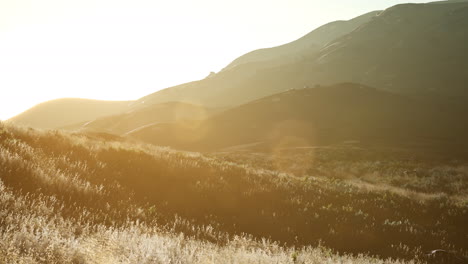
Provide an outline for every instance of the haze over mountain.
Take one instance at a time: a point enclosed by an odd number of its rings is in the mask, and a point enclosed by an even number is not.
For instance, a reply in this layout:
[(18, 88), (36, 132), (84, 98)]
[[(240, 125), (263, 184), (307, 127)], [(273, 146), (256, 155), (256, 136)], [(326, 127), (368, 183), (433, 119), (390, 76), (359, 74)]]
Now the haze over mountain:
[(324, 25), (316, 29), (295, 41), (276, 47), (256, 50), (248, 53), (238, 58), (223, 69), (225, 71), (246, 63), (259, 62), (268, 62), (264, 67), (271, 67), (272, 63), (284, 64), (287, 61), (293, 61), (301, 57), (305, 53), (316, 53), (328, 43), (338, 38), (351, 32), (363, 24), (371, 20), (374, 16), (378, 15), (381, 11), (374, 11), (355, 18), (348, 21), (335, 21)]
[[(256, 50), (239, 57), (218, 73), (211, 72), (205, 79), (184, 84), (153, 93), (134, 101), (103, 101), (67, 98), (42, 103), (5, 122), (0, 121), (0, 263), (274, 263), (443, 264), (468, 263), (468, 99), (468, 0), (450, 0), (443, 2), (398, 5), (383, 11), (370, 12), (350, 20), (329, 23), (290, 43), (273, 48)], [(121, 7), (137, 7), (166, 23), (155, 23), (142, 18), (145, 25), (157, 25), (187, 41), (173, 41), (156, 31), (136, 30), (135, 34), (166, 43), (167, 49), (132, 37), (133, 26), (121, 31), (104, 15), (100, 19), (113, 26), (119, 36), (161, 52), (176, 52), (188, 62), (182, 66), (175, 57), (164, 70), (155, 70), (148, 63), (131, 69), (137, 72), (143, 68), (157, 77), (174, 66), (173, 76), (183, 76), (183, 66), (190, 65), (188, 45), (195, 46), (193, 39), (213, 45), (212, 36), (195, 35), (190, 15), (184, 18), (181, 31), (172, 25), (176, 19), (166, 21), (153, 12), (161, 3), (149, 5), (147, 0), (124, 3)], [(110, 64), (92, 64), (97, 52), (81, 53), (70, 44), (58, 43), (84, 60), (98, 78), (79, 77), (91, 84), (82, 89), (93, 89), (104, 72), (112, 73), (111, 81), (120, 82), (119, 73), (111, 64), (128, 64), (113, 55)], [(125, 50), (113, 45), (107, 30), (101, 30), (103, 38), (90, 38), (90, 47), (101, 45), (126, 56), (134, 56), (131, 45)], [(191, 8), (176, 2), (175, 9), (211, 20), (195, 9), (207, 5), (198, 2)], [(139, 84), (153, 86), (144, 78), (133, 78), (126, 92), (135, 94)], [(97, 92), (114, 97), (121, 87), (106, 84)], [(23, 62), (19, 57), (16, 66), (27, 76), (28, 53), (25, 49)], [(57, 70), (55, 75), (70, 84), (67, 90), (81, 86)], [(44, 87), (28, 78), (36, 93), (45, 93)], [(253, 5), (240, 11), (253, 11), (256, 18), (265, 18)], [(124, 25), (132, 22), (131, 16), (120, 16), (115, 20)], [(300, 0), (322, 5), (321, 12), (329, 2)], [(25, 102), (38, 97), (19, 93)], [(227, 8), (246, 22), (245, 14)], [(84, 4), (86, 11), (97, 2), (93, 0)], [(116, 1), (105, 0), (102, 11)], [(200, 69), (207, 55), (200, 53)], [(53, 43), (54, 38), (36, 34)], [(212, 23), (226, 32), (231, 29)], [(72, 36), (77, 31), (66, 25)], [(271, 10), (276, 3), (266, 3)], [(148, 54), (147, 62), (156, 58)], [(276, 24), (270, 28), (280, 31)]]
[[(222, 106), (238, 105), (239, 101), (236, 97), (256, 98), (271, 93), (263, 91), (253, 92), (254, 96), (242, 93), (226, 102), (224, 96), (225, 92), (232, 93), (239, 86), (245, 85), (252, 86), (247, 82), (261, 69), (270, 68), (273, 60), (280, 65), (287, 61), (294, 61), (305, 52), (317, 53), (325, 44), (334, 39), (350, 32), (376, 15), (376, 11), (358, 17), (349, 21), (337, 21), (324, 25), (292, 43), (269, 49), (255, 51), (242, 56), (231, 63), (219, 74), (211, 75), (204, 80), (189, 83), (163, 90), (142, 98), (128, 110), (144, 109), (153, 104), (172, 102), (187, 102), (197, 105)], [(87, 114), (76, 118), (71, 117), (77, 114), (74, 106), (68, 106), (61, 104), (65, 108), (59, 108), (58, 102), (52, 101), (53, 111), (47, 110), (49, 102), (44, 103), (39, 106), (34, 107), (10, 120), (14, 122), (39, 128), (59, 128), (76, 129), (88, 122), (103, 116), (117, 114), (124, 110), (123, 108), (101, 114), (97, 112), (95, 116)], [(111, 125), (110, 121), (123, 122), (122, 120), (116, 121), (116, 117), (110, 117), (106, 119), (100, 120), (87, 124), (88, 129), (100, 127), (101, 130), (119, 133), (126, 130), (116, 124)], [(146, 120), (145, 113), (140, 111), (141, 116), (136, 118), (148, 121), (148, 123), (141, 122), (133, 120), (133, 125), (126, 127), (134, 129), (141, 125), (150, 124), (152, 120)], [(113, 128), (105, 128), (101, 125), (107, 122)], [(65, 114), (71, 111), (75, 112), (70, 114), (70, 118), (65, 118)], [(170, 121), (164, 118), (156, 118), (160, 121)], [(117, 118), (129, 119), (129, 115)], [(52, 112), (61, 113), (54, 115), (48, 115)], [(92, 112), (96, 109), (88, 109)], [(250, 89), (255, 90), (260, 87)], [(243, 67), (234, 67), (240, 65)]]
[(297, 65), (307, 67), (309, 74), (308, 79), (320, 83), (330, 83), (342, 80), (359, 82), (381, 88), (404, 93), (433, 93), (445, 95), (467, 95), (466, 84), (468, 80), (468, 54), (465, 47), (468, 42), (468, 3), (450, 3), (434, 5), (430, 4), (408, 4), (395, 6), (386, 10), (378, 16), (352, 33), (336, 40), (325, 48), (310, 62)]
[(303, 58), (305, 54), (316, 54), (329, 42), (354, 30), (363, 24), (371, 20), (371, 18), (380, 13), (380, 11), (375, 11), (363, 15), (348, 21), (336, 21), (329, 23), (314, 30), (295, 41), (276, 47), (265, 49), (256, 50), (246, 54), (233, 61), (217, 74), (211, 75), (202, 80), (184, 84), (159, 91), (144, 97), (137, 101), (137, 103), (151, 104), (169, 101), (182, 101), (211, 106), (233, 106), (266, 96), (286, 89), (283, 82), (290, 82), (286, 87), (295, 87), (303, 85), (302, 81), (299, 85), (295, 80), (288, 79), (281, 83), (281, 87), (276, 87), (276, 85), (271, 83), (270, 76), (263, 78), (262, 73), (268, 74), (272, 73), (271, 69), (276, 67), (280, 68), (290, 63), (294, 63), (298, 60)]
[(123, 111), (128, 108), (132, 101), (106, 101), (85, 99), (69, 98), (65, 98), (44, 102), (8, 120), (8, 122), (21, 125), (44, 129), (57, 128), (89, 120), (93, 120), (100, 117), (115, 114)]
[(199, 120), (208, 118), (213, 113), (219, 111), (219, 109), (208, 109), (202, 106), (178, 102), (169, 102), (165, 103), (157, 104), (138, 109), (131, 109), (123, 113), (101, 117), (91, 121), (87, 121), (64, 127), (67, 130), (76, 130), (90, 132), (105, 132), (119, 135), (123, 135), (137, 129), (161, 123), (173, 122), (189, 120)]
[[(337, 23), (337, 38), (328, 42), (329, 34), (318, 34), (322, 30), (329, 28), (333, 23), (316, 30), (298, 41), (276, 48), (252, 52), (237, 59), (223, 71), (206, 79), (169, 88), (142, 98), (138, 102), (152, 103), (179, 100), (207, 105), (236, 105), (292, 88), (300, 88), (317, 84), (330, 84), (342, 82), (354, 82), (406, 94), (456, 96), (468, 94), (465, 87), (468, 80), (468, 54), (465, 47), (468, 42), (468, 3), (464, 2), (457, 3), (447, 2), (435, 4), (406, 4), (394, 6), (381, 13), (371, 13), (355, 22), (362, 24), (348, 34), (340, 35), (349, 29), (349, 23)], [(328, 44), (317, 52), (316, 43), (328, 43)], [(309, 36), (322, 36), (323, 42), (318, 41)], [(282, 51), (293, 51), (291, 56), (284, 56)], [(300, 49), (296, 53), (294, 47), (311, 47)], [(278, 57), (271, 55), (278, 50)]]
[(195, 150), (215, 150), (244, 145), (260, 145), (267, 148), (281, 148), (323, 146), (333, 144), (352, 144), (392, 147), (412, 147), (441, 146), (450, 147), (455, 144), (466, 144), (464, 137), (468, 133), (467, 118), (458, 114), (451, 109), (445, 109), (426, 102), (352, 83), (346, 83), (337, 85), (287, 91), (257, 100), (221, 113), (201, 122), (183, 122), (152, 125), (132, 132), (130, 136), (159, 145), (167, 145), (182, 149)]
[[(465, 47), (468, 42), (468, 2), (451, 1), (426, 4), (408, 4), (398, 5), (381, 12), (372, 12), (348, 21), (336, 21), (323, 26), (291, 43), (278, 47), (251, 52), (235, 60), (219, 73), (211, 75), (204, 79), (165, 89), (146, 96), (136, 101), (126, 110), (137, 111), (159, 103), (174, 102), (183, 102), (201, 106), (207, 108), (220, 107), (224, 108), (233, 107), (258, 99), (288, 90), (314, 86), (318, 84), (326, 85), (344, 82), (361, 83), (375, 88), (416, 97), (431, 97), (436, 104), (464, 106), (464, 99), (468, 94), (466, 88), (468, 81), (468, 54)], [(53, 111), (61, 114), (51, 115), (33, 114), (40, 108), (36, 107), (26, 112), (35, 118), (27, 124), (37, 127), (61, 127), (93, 120), (104, 115), (99, 113), (80, 118), (69, 118), (78, 113), (69, 113), (68, 108), (61, 108)], [(131, 130), (155, 122), (170, 122), (166, 118), (138, 117), (133, 116), (133, 125), (124, 128), (109, 121), (122, 122), (112, 118), (98, 121), (100, 129), (105, 131), (114, 130), (101, 126), (107, 122), (118, 133)], [(119, 108), (106, 114), (116, 114), (123, 111)], [(453, 98), (453, 102), (449, 102), (445, 97)], [(22, 118), (13, 118), (17, 121)]]

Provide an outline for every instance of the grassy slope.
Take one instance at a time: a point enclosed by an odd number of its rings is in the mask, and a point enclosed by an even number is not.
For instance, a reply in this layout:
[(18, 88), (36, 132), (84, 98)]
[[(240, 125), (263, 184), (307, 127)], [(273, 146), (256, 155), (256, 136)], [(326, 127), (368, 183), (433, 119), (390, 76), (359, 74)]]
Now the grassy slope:
[(72, 98), (64, 98), (45, 102), (40, 104), (39, 104), (16, 116), (7, 121), (17, 124), (37, 128), (43, 128), (47, 129), (52, 128), (58, 128), (85, 121), (93, 120), (100, 117), (119, 113), (127, 109), (132, 101), (106, 101)]
[(150, 125), (161, 123), (181, 121), (190, 119), (195, 120), (206, 118), (219, 110), (220, 109), (208, 109), (202, 106), (178, 102), (168, 102), (131, 110), (126, 112), (103, 117), (90, 121), (84, 122), (70, 126), (65, 127), (62, 129), (80, 131), (94, 131), (110, 133), (120, 135), (143, 128)]
[[(326, 246), (342, 252), (357, 253), (368, 252), (386, 257), (399, 257), (412, 258), (424, 250), (439, 248), (452, 249), (462, 254), (468, 232), (466, 225), (467, 216), (466, 202), (439, 195), (421, 199), (389, 191), (364, 188), (336, 179), (309, 177), (298, 178), (290, 175), (243, 166), (193, 153), (178, 152), (165, 149), (116, 141), (108, 142), (79, 135), (24, 130), (2, 126), (0, 130), (0, 177), (2, 182), (1, 231), (0, 256), (9, 260), (29, 257), (38, 262), (68, 260), (72, 258), (97, 259), (101, 257), (127, 260), (131, 262), (154, 261), (170, 258), (188, 262), (202, 262), (208, 258), (221, 259), (225, 257), (244, 259), (248, 262), (291, 261), (296, 254), (307, 263), (337, 260), (337, 255), (327, 259), (327, 254), (315, 249), (299, 249), (291, 257), (292, 249), (280, 247), (269, 242), (259, 244), (251, 239), (266, 237), (283, 244), (298, 246), (317, 246), (320, 240)], [(376, 261), (365, 257), (357, 257), (352, 261), (365, 263)], [(153, 251), (155, 242), (164, 244), (162, 251)], [(250, 234), (251, 238), (235, 238), (242, 233)], [(179, 231), (188, 238), (178, 236)]]
[(130, 133), (130, 135), (144, 141), (160, 145), (166, 145), (181, 149), (203, 151), (256, 143), (272, 148), (292, 146), (300, 147), (309, 146), (320, 146), (351, 141), (356, 141), (363, 145), (417, 148), (426, 151), (444, 151), (451, 154), (467, 155), (464, 151), (466, 144), (466, 135), (468, 131), (465, 115), (450, 108), (446, 109), (427, 100), (418, 100), (356, 84), (344, 83), (330, 86), (293, 90), (269, 96), (223, 112), (199, 122), (181, 122), (169, 124), (156, 124)]

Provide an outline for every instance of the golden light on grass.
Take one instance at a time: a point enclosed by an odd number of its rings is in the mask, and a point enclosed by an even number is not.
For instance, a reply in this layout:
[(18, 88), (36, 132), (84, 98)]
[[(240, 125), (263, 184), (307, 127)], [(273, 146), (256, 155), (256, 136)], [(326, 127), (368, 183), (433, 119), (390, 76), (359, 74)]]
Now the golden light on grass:
[[(314, 146), (314, 131), (310, 123), (298, 120), (287, 120), (276, 125), (269, 136), (271, 141), (275, 142), (271, 149), (273, 160), (274, 168), (279, 171), (284, 171), (291, 172), (290, 165), (284, 163), (289, 160), (288, 157), (290, 151), (303, 148), (310, 149)], [(298, 171), (295, 169), (294, 174), (304, 175), (313, 164), (313, 151), (309, 151), (309, 156), (307, 159), (299, 160), (295, 160), (294, 163), (297, 164)]]
[[(378, 188), (364, 188), (336, 178), (314, 178), (278, 177), (278, 172), (269, 169), (263, 170), (262, 156), (254, 155), (242, 165), (213, 157), (194, 155), (159, 147), (123, 141), (106, 141), (63, 132), (38, 131), (6, 126), (0, 124), (0, 210), (5, 214), (4, 229), (0, 234), (0, 263), (15, 263), (19, 260), (43, 259), (49, 263), (82, 263), (90, 260), (99, 263), (166, 263), (172, 261), (183, 263), (224, 263), (226, 259), (231, 263), (420, 263), (410, 260), (421, 254), (421, 248), (441, 248), (445, 239), (453, 244), (453, 248), (463, 255), (466, 242), (464, 228), (467, 219), (466, 204), (448, 195), (427, 196), (422, 203), (418, 194), (444, 192), (465, 196), (467, 188), (466, 167), (442, 167), (429, 163), (424, 164), (383, 158), (379, 163), (354, 158), (344, 163), (336, 157), (350, 157), (330, 148), (325, 156), (318, 147), (317, 164), (323, 175), (331, 175), (350, 170), (360, 177), (363, 171), (381, 171), (380, 181), (394, 185), (394, 180), (407, 181), (401, 187), (416, 193), (411, 195)], [(315, 142), (284, 132), (279, 124), (276, 136), (283, 136), (283, 142), (275, 148), (284, 159), (292, 159), (283, 150), (311, 145)], [(399, 178), (400, 173), (416, 166), (428, 177), (411, 176)], [(393, 258), (384, 260), (358, 254), (368, 249)], [(316, 244), (322, 239), (327, 247), (340, 248), (352, 255), (340, 254)], [(42, 177), (42, 173), (61, 176), (59, 180)], [(301, 123), (291, 121), (286, 123), (301, 129)], [(393, 175), (388, 175), (388, 165), (396, 169)], [(441, 225), (439, 219), (446, 219), (447, 224)], [(457, 184), (453, 186), (453, 176), (458, 178)], [(391, 260), (396, 258), (404, 258), (409, 260)]]
[(211, 121), (208, 119), (209, 115), (207, 109), (201, 105), (191, 108), (190, 113), (189, 113), (183, 108), (187, 107), (183, 104), (178, 104), (174, 110), (176, 124), (172, 127), (174, 127), (173, 133), (175, 134), (175, 138), (180, 142), (191, 143), (198, 141), (205, 137), (207, 133), (211, 130), (212, 126)]

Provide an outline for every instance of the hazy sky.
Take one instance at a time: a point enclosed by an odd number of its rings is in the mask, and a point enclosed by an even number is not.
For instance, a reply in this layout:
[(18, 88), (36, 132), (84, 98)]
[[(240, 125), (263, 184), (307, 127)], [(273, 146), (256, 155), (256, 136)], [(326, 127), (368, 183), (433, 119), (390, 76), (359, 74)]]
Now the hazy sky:
[(116, 100), (132, 100), (166, 87), (203, 78), (211, 71), (218, 71), (238, 56), (254, 49), (279, 45), (296, 39), (325, 23), (335, 20), (348, 19), (373, 10), (383, 9), (399, 3), (424, 1), (348, 0), (176, 0), (169, 1), (147, 0), (0, 0), (0, 120), (4, 120), (40, 102), (62, 97), (74, 97)]

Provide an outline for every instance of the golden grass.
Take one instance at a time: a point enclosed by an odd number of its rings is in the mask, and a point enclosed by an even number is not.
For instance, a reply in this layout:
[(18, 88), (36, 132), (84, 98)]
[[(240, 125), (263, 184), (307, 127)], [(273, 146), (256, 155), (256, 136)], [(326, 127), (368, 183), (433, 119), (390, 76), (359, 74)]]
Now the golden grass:
[[(423, 203), (418, 199), (386, 190), (356, 187), (345, 180), (323, 177), (299, 177), (247, 163), (241, 164), (196, 153), (184, 152), (121, 140), (105, 141), (96, 136), (76, 135), (53, 131), (36, 131), (0, 124), (0, 262), (11, 263), (415, 263), (424, 251), (442, 247), (466, 255), (464, 247), (467, 235), (466, 223), (468, 212), (448, 197), (429, 198)], [(384, 260), (389, 257), (407, 260)], [(370, 258), (367, 253), (380, 256)]]

